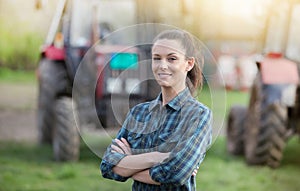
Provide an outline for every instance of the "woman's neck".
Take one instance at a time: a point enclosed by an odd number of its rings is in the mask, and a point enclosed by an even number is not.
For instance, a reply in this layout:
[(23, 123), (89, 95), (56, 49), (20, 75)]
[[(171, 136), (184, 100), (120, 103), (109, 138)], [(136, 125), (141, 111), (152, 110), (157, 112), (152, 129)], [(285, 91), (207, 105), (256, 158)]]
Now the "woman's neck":
[(186, 88), (184, 87), (179, 89), (175, 89), (171, 87), (162, 87), (162, 101), (163, 105), (166, 105), (167, 104), (174, 98), (182, 91)]

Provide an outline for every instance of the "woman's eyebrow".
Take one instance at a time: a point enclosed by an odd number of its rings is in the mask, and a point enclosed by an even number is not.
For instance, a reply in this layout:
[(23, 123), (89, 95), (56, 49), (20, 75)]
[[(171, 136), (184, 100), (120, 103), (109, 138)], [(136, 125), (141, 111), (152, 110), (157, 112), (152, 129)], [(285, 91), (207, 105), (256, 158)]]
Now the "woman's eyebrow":
[[(173, 52), (166, 55), (168, 56), (177, 55), (175, 52), (173, 53)], [(155, 53), (151, 54), (154, 56), (161, 56), (161, 54)]]
[(160, 56), (160, 54), (151, 54), (154, 56)]
[(169, 53), (167, 56), (178, 55), (175, 53)]

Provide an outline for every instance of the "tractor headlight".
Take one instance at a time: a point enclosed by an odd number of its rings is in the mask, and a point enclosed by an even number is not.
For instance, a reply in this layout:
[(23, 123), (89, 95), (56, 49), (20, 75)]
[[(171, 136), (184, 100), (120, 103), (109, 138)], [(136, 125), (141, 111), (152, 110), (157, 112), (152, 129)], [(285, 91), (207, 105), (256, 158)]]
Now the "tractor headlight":
[(136, 94), (140, 93), (140, 80), (138, 79), (132, 78), (128, 78), (130, 79), (126, 79), (125, 84), (126, 84), (125, 86), (126, 92), (132, 94)]
[(106, 82), (106, 88), (108, 93), (121, 93), (122, 91), (122, 83), (121, 79), (117, 78), (108, 78)]

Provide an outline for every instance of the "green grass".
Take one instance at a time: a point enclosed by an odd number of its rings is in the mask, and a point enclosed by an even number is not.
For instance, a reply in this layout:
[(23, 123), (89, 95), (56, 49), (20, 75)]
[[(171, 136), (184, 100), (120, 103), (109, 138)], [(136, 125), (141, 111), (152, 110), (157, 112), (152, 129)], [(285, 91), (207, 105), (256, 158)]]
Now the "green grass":
[(4, 67), (0, 67), (0, 82), (3, 83), (27, 83), (32, 84), (36, 82), (36, 80), (35, 71), (31, 70), (14, 70)]
[(212, 87), (204, 86), (202, 90), (198, 95), (198, 100), (207, 105), (211, 108), (215, 108), (215, 109), (218, 113), (225, 108), (227, 114), (230, 108), (230, 107), (237, 104), (247, 106), (249, 98), (249, 92), (235, 91), (227, 91), (223, 88), (219, 87)]
[(249, 93), (247, 92), (235, 91), (227, 91), (223, 88), (219, 87), (212, 87), (204, 86), (202, 90), (198, 95), (198, 100), (206, 105), (212, 110), (213, 118), (212, 126), (213, 128), (213, 140), (214, 140), (221, 134), (225, 134), (223, 133), (227, 130), (223, 129), (226, 128), (227, 119), (230, 109), (233, 105), (242, 105), (246, 107), (247, 107), (249, 98)]
[(87, 191), (98, 190), (104, 191), (117, 190), (129, 190), (130, 186), (130, 182), (124, 183), (119, 183), (104, 179), (101, 177), (99, 167), (100, 159), (93, 154), (85, 145), (82, 145), (81, 150), (81, 154), (79, 162), (73, 163), (75, 162), (60, 163), (52, 161), (52, 151), (50, 146), (38, 146), (33, 144), (15, 143), (9, 143), (5, 142), (0, 144), (0, 191), (16, 191), (20, 190), (25, 191), (41, 190), (50, 191), (76, 191), (89, 190)]
[[(86, 190), (91, 191), (95, 190), (108, 191), (126, 191), (130, 190), (131, 184), (130, 180), (124, 183), (120, 183), (102, 178), (99, 170), (99, 166), (101, 159), (91, 152), (87, 146), (82, 144), (81, 149), (81, 153), (79, 162), (56, 163), (52, 159), (52, 151), (50, 146), (40, 146), (30, 143), (17, 143), (1, 142), (0, 147), (0, 191), (32, 191), (36, 190), (55, 191), (77, 191)], [(212, 191), (220, 190), (225, 191), (236, 191), (240, 190), (247, 191), (294, 191), (299, 190), (300, 184), (299, 180), (300, 172), (300, 153), (299, 144), (297, 139), (292, 139), (285, 150), (281, 167), (277, 169), (271, 169), (267, 167), (250, 167), (245, 164), (243, 157), (237, 157), (229, 155), (226, 151), (225, 146), (225, 139), (220, 137), (208, 152), (205, 160), (199, 170), (197, 177), (197, 190)]]
[(277, 169), (272, 169), (268, 167), (256, 166), (248, 166), (245, 164), (244, 157), (240, 156), (235, 156), (229, 155), (226, 151), (225, 144), (226, 146), (225, 138), (219, 138), (208, 152), (207, 156), (203, 164), (202, 168), (200, 168), (198, 179), (198, 189), (210, 191), (216, 190), (229, 191), (237, 191), (241, 190), (246, 191), (287, 191), (285, 190), (294, 191), (299, 190), (300, 186), (299, 178), (300, 174), (299, 167), (300, 169), (300, 146), (297, 139), (292, 139), (288, 144), (285, 150), (282, 165)]

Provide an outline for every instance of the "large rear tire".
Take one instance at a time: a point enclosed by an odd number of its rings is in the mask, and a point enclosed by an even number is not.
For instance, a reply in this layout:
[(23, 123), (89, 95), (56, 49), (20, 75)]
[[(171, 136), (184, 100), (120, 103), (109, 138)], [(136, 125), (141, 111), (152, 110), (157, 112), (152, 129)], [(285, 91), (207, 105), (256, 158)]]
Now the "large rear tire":
[(283, 150), (285, 146), (286, 142), (285, 137), (287, 129), (286, 127), (287, 119), (287, 111), (286, 107), (278, 103), (273, 103), (266, 108), (262, 110), (261, 114), (261, 118), (259, 124), (261, 125), (255, 131), (247, 130), (247, 141), (245, 146), (246, 156), (247, 163), (251, 165), (267, 165), (273, 168), (275, 168), (279, 166), (282, 159), (283, 154)]
[(258, 75), (254, 82), (252, 89), (250, 101), (249, 108), (245, 124), (245, 134), (244, 138), (246, 162), (250, 165), (267, 165), (273, 168), (279, 167), (282, 157), (283, 151), (286, 143), (287, 121), (287, 108), (283, 105), (278, 102), (274, 102), (266, 106), (262, 106), (263, 100), (266, 95), (263, 95), (262, 88), (262, 81), (260, 75)]
[(72, 106), (72, 99), (68, 97), (62, 97), (57, 100), (55, 106), (55, 126), (53, 136), (53, 145), (54, 157), (56, 161), (74, 161), (78, 160), (79, 156), (80, 146), (80, 139), (79, 132), (76, 125), (76, 116), (74, 110)]
[(41, 59), (39, 67), (39, 85), (38, 106), (37, 119), (38, 119), (37, 123), (38, 127), (38, 137), (40, 143), (47, 143), (51, 144), (52, 142), (53, 128), (54, 112), (53, 108), (56, 98), (58, 94), (65, 91), (68, 83), (67, 73), (62, 62), (58, 62), (45, 59)]
[(247, 108), (244, 106), (233, 106), (230, 110), (228, 117), (227, 126), (227, 149), (229, 153), (236, 155), (243, 155), (244, 153), (244, 142), (243, 138), (244, 134), (244, 123), (247, 113)]

